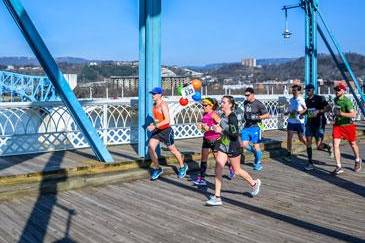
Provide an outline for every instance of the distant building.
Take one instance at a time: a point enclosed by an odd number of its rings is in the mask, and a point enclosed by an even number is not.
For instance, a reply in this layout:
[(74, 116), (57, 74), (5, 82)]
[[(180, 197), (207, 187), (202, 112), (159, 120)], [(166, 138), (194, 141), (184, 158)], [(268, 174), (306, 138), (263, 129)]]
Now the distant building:
[(250, 67), (254, 67), (258, 66), (256, 64), (256, 59), (254, 58), (245, 58), (241, 60), (241, 64), (244, 66)]
[(8, 65), (6, 69), (7, 70), (11, 71), (16, 69), (15, 68), (13, 65)]

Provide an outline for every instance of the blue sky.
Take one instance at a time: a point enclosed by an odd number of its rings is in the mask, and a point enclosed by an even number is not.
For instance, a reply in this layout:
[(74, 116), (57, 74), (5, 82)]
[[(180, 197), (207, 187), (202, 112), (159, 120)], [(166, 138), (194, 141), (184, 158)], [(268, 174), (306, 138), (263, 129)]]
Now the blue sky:
[[(289, 28), (294, 34), (290, 40), (284, 40), (281, 35), (284, 27), (284, 14), (280, 9), (285, 4), (291, 4), (299, 2), (298, 0), (162, 0), (162, 64), (195, 65), (222, 62), (236, 62), (245, 57), (267, 58), (274, 57), (298, 57), (303, 55), (304, 35), (303, 12), (299, 9), (289, 11)], [(138, 0), (62, 0), (58, 1), (42, 0), (22, 0), (23, 3), (49, 48), (54, 56), (70, 56), (94, 59), (138, 60)], [(365, 0), (320, 0), (320, 9), (344, 50), (365, 54)], [(30, 50), (16, 26), (13, 22), (2, 1), (0, 7), (0, 56), (33, 56)], [(326, 51), (320, 40), (319, 47), (320, 52)]]

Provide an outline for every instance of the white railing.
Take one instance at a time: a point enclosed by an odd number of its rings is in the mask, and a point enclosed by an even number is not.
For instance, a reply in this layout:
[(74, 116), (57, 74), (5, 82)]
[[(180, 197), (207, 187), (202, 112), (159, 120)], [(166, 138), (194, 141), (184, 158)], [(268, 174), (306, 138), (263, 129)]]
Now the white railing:
[[(62, 102), (46, 102), (26, 103), (21, 102), (17, 103), (0, 103), (0, 156), (34, 153), (40, 152), (71, 149), (89, 147), (83, 136), (76, 125), (71, 115)], [(137, 118), (138, 114), (137, 105), (137, 98), (126, 98), (115, 100), (81, 101), (82, 105), (105, 144), (110, 145), (137, 143)], [(200, 103), (191, 102), (188, 106), (182, 107), (178, 102), (179, 97), (166, 97), (170, 108), (170, 115), (176, 139), (181, 139), (198, 137), (202, 136), (201, 131), (196, 127), (196, 123), (200, 120), (202, 113), (202, 108)], [(279, 95), (259, 95), (256, 97), (265, 104), (271, 115), (270, 119), (264, 120), (264, 124), (267, 130), (272, 130), (286, 127), (286, 118), (279, 114), (277, 107)], [(243, 97), (236, 97), (238, 108), (236, 112), (242, 118)], [(221, 95), (214, 98), (220, 99)], [(358, 119), (361, 119), (360, 114)]]

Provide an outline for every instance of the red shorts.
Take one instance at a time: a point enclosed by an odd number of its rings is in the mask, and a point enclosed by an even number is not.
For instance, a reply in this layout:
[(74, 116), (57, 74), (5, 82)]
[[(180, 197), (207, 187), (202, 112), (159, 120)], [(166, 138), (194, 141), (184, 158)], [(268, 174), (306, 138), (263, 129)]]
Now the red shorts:
[(355, 124), (350, 124), (348, 125), (344, 125), (342, 126), (338, 125), (334, 125), (333, 127), (333, 131), (332, 135), (334, 139), (342, 139), (346, 140), (350, 142), (356, 141), (356, 128)]

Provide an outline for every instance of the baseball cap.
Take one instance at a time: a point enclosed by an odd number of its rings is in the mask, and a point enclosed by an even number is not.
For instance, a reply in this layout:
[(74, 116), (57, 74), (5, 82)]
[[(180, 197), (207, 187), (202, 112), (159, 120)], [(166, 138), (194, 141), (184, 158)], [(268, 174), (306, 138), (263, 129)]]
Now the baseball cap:
[(342, 83), (340, 83), (334, 88), (337, 89), (342, 90), (346, 90), (346, 85)]
[(155, 87), (151, 90), (153, 91), (148, 92), (154, 95), (155, 94), (162, 94), (163, 93), (163, 89), (160, 87)]
[(312, 89), (314, 89), (314, 85), (313, 84), (310, 84), (306, 85), (305, 89), (307, 90)]

